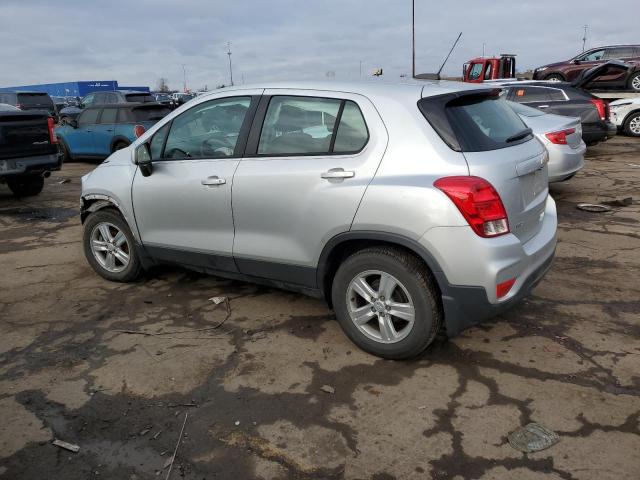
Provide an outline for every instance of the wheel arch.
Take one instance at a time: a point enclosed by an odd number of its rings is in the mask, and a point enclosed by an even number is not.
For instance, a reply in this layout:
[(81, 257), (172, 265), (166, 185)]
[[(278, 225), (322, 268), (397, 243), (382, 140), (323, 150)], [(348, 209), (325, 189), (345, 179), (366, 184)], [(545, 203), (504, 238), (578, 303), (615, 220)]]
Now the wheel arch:
[(111, 145), (110, 149), (111, 153), (113, 153), (116, 145), (119, 143), (125, 143), (128, 147), (132, 143), (128, 137), (121, 135), (117, 135), (116, 137), (115, 135), (111, 141)]
[(368, 231), (351, 231), (337, 235), (327, 242), (320, 256), (317, 271), (317, 285), (322, 291), (327, 302), (331, 307), (331, 287), (338, 268), (344, 258), (361, 249), (376, 246), (391, 246), (408, 252), (420, 259), (424, 264), (428, 273), (432, 278), (438, 291), (439, 305), (442, 309), (441, 297), (448, 289), (448, 283), (442, 269), (432, 254), (425, 248), (417, 242), (404, 236), (388, 232)]
[(635, 114), (640, 113), (640, 107), (639, 107), (632, 110), (626, 114), (622, 122), (623, 127), (633, 114)]
[(116, 200), (106, 195), (96, 194), (92, 194), (81, 197), (81, 210), (80, 208), (81, 223), (83, 224), (88, 216), (92, 213), (105, 208), (110, 208), (115, 210), (126, 220), (126, 216)]
[(547, 72), (545, 76), (544, 75), (544, 80), (550, 79), (548, 78), (552, 76), (554, 76), (552, 75), (559, 76), (562, 80), (563, 81), (567, 82), (567, 76), (563, 73), (560, 71), (553, 71), (551, 72)]

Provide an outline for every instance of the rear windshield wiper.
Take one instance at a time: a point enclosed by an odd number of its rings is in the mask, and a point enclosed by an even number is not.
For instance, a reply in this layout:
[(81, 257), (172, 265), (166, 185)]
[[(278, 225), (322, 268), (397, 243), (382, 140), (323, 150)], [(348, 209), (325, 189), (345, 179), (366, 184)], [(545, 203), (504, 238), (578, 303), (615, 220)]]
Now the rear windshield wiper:
[(506, 143), (510, 143), (524, 138), (533, 133), (531, 128), (527, 128), (509, 137), (505, 140)]

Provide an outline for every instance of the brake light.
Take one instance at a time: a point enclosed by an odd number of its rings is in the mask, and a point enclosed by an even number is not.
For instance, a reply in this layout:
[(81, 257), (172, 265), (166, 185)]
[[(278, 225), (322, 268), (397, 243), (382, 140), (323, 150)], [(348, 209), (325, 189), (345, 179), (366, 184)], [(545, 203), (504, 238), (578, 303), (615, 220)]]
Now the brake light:
[(607, 108), (605, 102), (601, 99), (597, 98), (595, 99), (591, 99), (591, 103), (595, 106), (598, 112), (599, 116), (602, 121), (606, 120), (607, 116)]
[(136, 138), (138, 138), (144, 134), (146, 130), (144, 126), (139, 124), (134, 126), (134, 134)]
[(561, 131), (553, 132), (546, 133), (545, 135), (550, 142), (554, 144), (558, 144), (567, 145), (567, 135), (571, 135), (571, 134), (575, 133), (575, 128), (567, 129)]
[(514, 278), (501, 283), (500, 283), (496, 285), (496, 296), (498, 299), (503, 297), (507, 295), (515, 283), (516, 279)]
[(469, 176), (442, 177), (434, 182), (434, 186), (444, 192), (453, 202), (478, 236), (485, 237), (493, 237), (510, 233), (506, 211), (498, 193), (488, 181), (479, 177)]
[(53, 118), (51, 117), (50, 116), (47, 120), (48, 126), (49, 138), (50, 144), (57, 144), (59, 143), (57, 138), (54, 132), (55, 123)]

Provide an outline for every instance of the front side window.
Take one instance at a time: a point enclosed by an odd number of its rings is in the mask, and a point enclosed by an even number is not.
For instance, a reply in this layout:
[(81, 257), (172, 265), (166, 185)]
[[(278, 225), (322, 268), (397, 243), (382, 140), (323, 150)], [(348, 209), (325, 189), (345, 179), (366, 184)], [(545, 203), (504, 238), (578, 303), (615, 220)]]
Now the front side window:
[(164, 146), (167, 135), (171, 126), (171, 123), (167, 123), (154, 134), (151, 140), (150, 145), (151, 160), (159, 160), (162, 156), (162, 150)]
[(603, 59), (605, 50), (603, 49), (599, 50), (590, 52), (583, 56), (579, 58), (579, 60), (586, 61), (598, 61)]
[(472, 64), (471, 69), (469, 73), (469, 80), (475, 80), (479, 78), (482, 72), (483, 68), (483, 64), (481, 63), (476, 63)]
[(298, 155), (321, 154), (329, 153), (336, 119), (342, 101), (338, 99), (331, 99), (311, 97), (276, 96), (271, 99), (265, 118), (258, 147), (258, 154), (267, 155)]
[(235, 97), (208, 101), (197, 105), (191, 108), (177, 117), (172, 121), (163, 156), (168, 159), (203, 158), (220, 158), (233, 156), (236, 145), (245, 117), (250, 105), (251, 97)]
[(102, 114), (100, 118), (100, 123), (103, 124), (116, 124), (117, 109), (113, 108), (107, 108), (103, 109)]
[(84, 126), (94, 124), (96, 124), (98, 116), (100, 112), (100, 109), (94, 109), (87, 109), (79, 116), (78, 121), (78, 126)]
[(82, 103), (85, 107), (88, 106), (90, 106), (94, 101), (95, 94), (89, 94), (83, 98)]

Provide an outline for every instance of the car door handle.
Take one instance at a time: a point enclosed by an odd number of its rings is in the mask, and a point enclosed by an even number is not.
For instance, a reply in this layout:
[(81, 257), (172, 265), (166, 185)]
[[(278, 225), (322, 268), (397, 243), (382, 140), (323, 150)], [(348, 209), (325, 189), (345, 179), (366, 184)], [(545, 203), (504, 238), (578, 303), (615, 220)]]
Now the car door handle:
[(547, 108), (550, 106), (548, 105), (539, 105), (538, 108)]
[(109, 132), (113, 132), (113, 129), (108, 129), (105, 131)]
[(202, 185), (210, 186), (214, 186), (226, 184), (226, 180), (218, 177), (219, 176), (211, 176), (204, 179), (201, 182)]
[(321, 174), (321, 178), (326, 179), (338, 179), (351, 178), (355, 176), (355, 171), (346, 171), (341, 168), (335, 168)]

